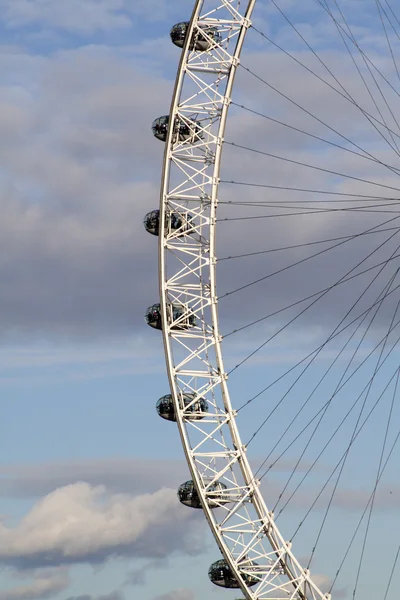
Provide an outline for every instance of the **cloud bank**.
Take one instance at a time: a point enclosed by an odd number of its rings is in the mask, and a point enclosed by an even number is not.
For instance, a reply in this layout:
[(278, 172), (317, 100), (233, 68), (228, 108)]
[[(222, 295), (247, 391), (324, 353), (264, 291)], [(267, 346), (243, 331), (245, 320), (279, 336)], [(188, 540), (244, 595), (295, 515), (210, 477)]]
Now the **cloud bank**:
[(14, 529), (0, 523), (0, 560), (3, 564), (26, 568), (66, 565), (77, 563), (103, 563), (112, 557), (138, 557), (163, 558), (176, 552), (192, 555), (200, 554), (205, 548), (203, 523), (196, 511), (185, 511), (177, 501), (175, 490), (163, 489), (151, 494), (132, 496), (125, 494), (110, 494), (101, 486), (94, 487), (82, 482), (57, 489), (38, 501)]
[(21, 579), (31, 577), (32, 581), (26, 584), (18, 585), (12, 589), (0, 591), (0, 600), (40, 600), (54, 597), (54, 594), (61, 592), (67, 588), (70, 582), (67, 569), (57, 568), (55, 569), (38, 569), (38, 570), (22, 572), (16, 575)]

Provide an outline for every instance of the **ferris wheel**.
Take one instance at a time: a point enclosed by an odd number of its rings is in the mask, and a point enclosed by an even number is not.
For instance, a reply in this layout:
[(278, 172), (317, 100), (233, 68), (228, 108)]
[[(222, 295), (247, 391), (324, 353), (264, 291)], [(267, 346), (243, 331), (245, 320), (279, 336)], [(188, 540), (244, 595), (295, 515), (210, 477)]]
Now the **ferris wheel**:
[[(379, 599), (396, 597), (396, 569), (400, 552), (400, 528), (386, 548), (375, 551), (373, 564), (366, 559), (368, 543), (377, 546), (372, 530), (384, 476), (397, 470), (391, 466), (400, 432), (396, 432), (396, 397), (400, 368), (397, 354), (398, 294), (400, 207), (396, 180), (400, 174), (400, 128), (392, 98), (400, 100), (396, 53), (399, 49), (400, 22), (388, 1), (371, 0), (391, 65), (379, 63), (379, 55), (367, 53), (337, 1), (315, 0), (344, 45), (359, 77), (358, 84), (346, 70), (340, 81), (326, 59), (328, 52), (316, 53), (291, 17), (291, 3), (258, 1), (268, 22), (274, 8), (286, 27), (297, 34), (319, 66), (311, 65), (297, 47), (281, 48), (274, 36), (251, 23), (256, 0), (195, 0), (191, 19), (172, 26), (171, 40), (182, 52), (169, 114), (156, 118), (152, 126), (154, 136), (165, 144), (160, 207), (145, 215), (144, 226), (159, 242), (159, 300), (146, 311), (146, 324), (162, 331), (170, 389), (157, 403), (158, 415), (177, 424), (191, 476), (178, 490), (179, 501), (190, 508), (203, 510), (222, 556), (209, 567), (209, 577), (216, 586), (241, 590), (246, 600), (328, 600), (335, 597), (335, 584), (348, 558), (357, 583), (348, 591), (339, 590), (336, 597), (359, 596), (368, 600), (361, 582), (365, 570), (381, 585)], [(334, 509), (343, 472), (352, 461), (353, 449), (366, 431), (371, 441), (357, 451), (369, 458), (374, 446), (377, 464), (370, 462), (372, 484), (359, 502), (360, 514), (352, 524), (335, 516), (327, 537), (338, 558), (328, 579), (311, 568), (330, 514)], [(318, 96), (319, 114), (289, 94), (277, 68), (274, 77), (241, 62), (244, 40), (251, 29), (304, 71), (334, 98), (332, 121), (323, 119), (325, 95)], [(291, 124), (280, 117), (285, 108), (269, 114), (256, 101), (247, 106), (233, 99), (233, 85), (239, 69), (301, 113)], [(267, 147), (253, 147), (240, 134), (242, 121), (254, 132), (263, 126), (255, 118), (268, 122), (270, 137), (282, 128), (307, 139), (316, 164), (307, 163), (303, 150), (289, 137), (294, 153), (280, 156), (278, 135)], [(268, 366), (256, 362), (257, 375), (247, 372), (260, 388), (237, 404), (230, 401), (231, 381), (239, 367), (247, 366), (272, 344)], [(249, 301), (232, 302), (242, 316), (235, 322), (232, 307), (227, 310), (226, 323), (234, 323), (232, 332), (222, 333), (221, 323), (226, 305), (217, 293), (217, 275), (232, 285), (223, 295), (224, 300), (273, 279), (279, 281)], [(310, 495), (302, 497), (304, 518), (294, 525), (294, 535), (282, 533), (278, 517), (304, 486)], [(296, 551), (296, 534), (317, 505), (320, 516), (308, 554)], [(244, 442), (239, 431), (238, 416), (272, 389), (266, 406), (252, 414), (254, 430)], [(292, 447), (295, 459), (287, 477), (265, 490), (265, 477)], [(247, 159), (231, 159), (248, 176), (247, 180), (223, 175), (222, 150), (246, 152)], [(217, 256), (216, 232), (224, 221), (237, 225), (233, 236), (221, 231), (223, 239), (234, 239), (230, 256)], [(269, 453), (250, 467), (248, 446), (262, 432), (268, 437)], [(282, 348), (273, 345), (281, 334), (297, 355), (275, 369), (269, 365)], [(340, 120), (342, 106), (349, 106), (364, 122), (358, 131)], [(328, 453), (330, 463), (320, 482), (312, 480), (320, 458)], [(267, 167), (250, 179), (260, 156), (286, 168)], [(227, 260), (258, 259), (254, 268), (241, 265), (223, 270)], [(223, 354), (230, 335), (240, 337), (225, 366)], [(239, 131), (239, 142), (227, 138), (229, 109), (233, 111), (232, 131)], [(221, 202), (221, 185), (241, 190)], [(306, 169), (317, 171), (314, 187), (300, 175)], [(393, 492), (386, 488), (388, 511), (396, 510)], [(243, 335), (251, 328), (257, 328), (252, 347)], [(378, 571), (376, 554), (384, 555), (385, 570)], [(253, 45), (254, 63), (260, 58), (260, 45)], [(317, 144), (329, 144), (330, 155), (318, 150)], [(253, 231), (258, 241), (254, 249), (249, 242)], [(376, 137), (367, 139), (365, 122)], [(259, 372), (266, 369), (266, 382), (262, 385)], [(240, 395), (248, 388), (235, 383)], [(303, 328), (290, 330), (303, 318)], [(322, 136), (316, 124), (331, 134)], [(290, 227), (270, 224), (290, 221)], [(360, 551), (352, 556), (357, 538)], [(339, 158), (346, 154), (345, 170)], [(245, 84), (237, 92), (244, 98)], [(307, 466), (301, 462), (311, 452)], [(255, 223), (254, 230), (242, 224)], [(390, 82), (389, 71), (398, 81)]]

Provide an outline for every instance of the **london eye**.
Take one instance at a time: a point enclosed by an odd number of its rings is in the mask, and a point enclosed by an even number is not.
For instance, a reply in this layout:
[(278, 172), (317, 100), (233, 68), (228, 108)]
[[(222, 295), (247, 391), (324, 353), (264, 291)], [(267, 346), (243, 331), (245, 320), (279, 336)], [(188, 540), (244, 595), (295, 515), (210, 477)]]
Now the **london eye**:
[[(210, 565), (208, 577), (218, 587), (240, 590), (246, 600), (327, 600), (331, 598), (394, 599), (398, 597), (400, 540), (400, 499), (398, 477), (399, 404), (397, 395), (400, 372), (399, 327), (400, 137), (400, 24), (395, 5), (386, 0), (315, 1), (318, 21), (306, 21), (310, 6), (274, 0), (196, 0), (190, 17), (172, 26), (170, 36), (180, 59), (169, 114), (156, 116), (150, 130), (165, 147), (159, 207), (150, 207), (144, 218), (145, 231), (158, 238), (159, 298), (151, 299), (144, 317), (148, 325), (162, 333), (170, 389), (161, 391), (157, 406), (158, 416), (177, 425), (190, 475), (178, 489), (178, 500), (189, 509), (202, 510), (217, 544), (215, 562)], [(241, 416), (250, 414), (242, 429)]]

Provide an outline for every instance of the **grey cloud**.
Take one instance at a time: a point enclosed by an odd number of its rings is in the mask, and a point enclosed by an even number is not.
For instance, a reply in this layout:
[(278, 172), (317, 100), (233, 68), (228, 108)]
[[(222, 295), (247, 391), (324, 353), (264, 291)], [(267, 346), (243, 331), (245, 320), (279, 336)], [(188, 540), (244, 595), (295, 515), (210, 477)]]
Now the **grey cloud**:
[(154, 596), (153, 600), (194, 600), (195, 595), (193, 590), (187, 589), (178, 589), (155, 597)]
[(118, 591), (116, 591), (109, 594), (102, 595), (98, 596), (86, 595), (76, 596), (67, 598), (66, 600), (122, 600), (126, 599), (122, 592)]
[[(0, 125), (10, 143), (3, 147), (2, 157), (7, 180), (0, 191), (0, 204), (2, 211), (0, 276), (4, 284), (0, 291), (0, 326), (3, 336), (68, 336), (125, 335), (125, 331), (144, 330), (143, 311), (157, 296), (156, 241), (144, 232), (142, 221), (144, 214), (158, 204), (158, 183), (163, 145), (151, 138), (150, 125), (153, 118), (166, 111), (165, 100), (171, 93), (172, 83), (162, 76), (160, 57), (149, 74), (130, 65), (134, 50), (119, 53), (103, 47), (91, 47), (59, 54), (51, 59), (35, 59), (22, 55), (15, 75), (21, 86), (29, 73), (32, 80), (16, 103), (14, 98), (3, 98), (4, 117)], [(347, 245), (287, 272), (286, 277), (274, 277), (248, 291), (251, 300), (267, 293), (269, 312), (292, 300), (334, 281), (347, 257)], [(337, 97), (323, 93), (314, 79), (312, 84), (275, 54), (269, 54), (268, 76), (272, 82), (296, 90), (296, 98), (333, 119), (335, 126), (346, 127), (353, 116), (351, 106), (333, 112)], [(371, 218), (366, 216), (351, 223), (348, 216), (281, 220), (267, 232), (269, 247), (334, 236), (369, 226)], [(310, 250), (297, 250), (263, 255), (253, 262), (225, 262), (219, 269), (219, 295), (308, 255)], [(219, 226), (219, 254), (225, 255), (265, 249), (265, 219)], [(315, 149), (308, 139), (266, 123), (260, 147), (264, 150), (287, 151), (300, 159), (315, 160)], [(265, 180), (266, 161), (253, 156), (240, 155), (225, 147), (224, 171), (227, 178)], [(226, 135), (252, 145), (255, 133), (260, 130), (260, 121), (234, 112)], [(226, 330), (248, 319), (240, 310), (244, 298), (240, 294), (229, 300), (221, 300), (221, 321)], [(230, 200), (273, 199), (276, 193), (232, 188), (221, 190), (221, 196)], [(305, 187), (324, 185), (326, 175), (307, 172), (291, 165), (290, 176), (293, 182)], [(237, 92), (239, 97), (253, 88), (260, 105), (265, 104), (265, 89), (261, 94), (254, 81), (238, 78)], [(286, 183), (289, 167), (275, 162), (268, 174), (269, 183)], [(341, 303), (333, 296), (317, 313), (319, 325), (329, 315), (333, 320)], [(322, 158), (336, 168), (345, 168), (348, 160), (332, 151)], [(281, 99), (268, 98), (268, 110), (279, 117), (283, 111)], [(284, 118), (304, 127), (304, 115), (291, 108)], [(262, 74), (265, 69), (265, 55), (252, 55), (251, 61)], [(366, 254), (366, 241), (352, 253), (352, 261)], [(260, 317), (265, 313), (264, 304), (257, 302), (251, 316)], [(239, 211), (227, 212), (221, 204), (221, 217), (244, 215)], [(314, 132), (318, 132), (313, 123), (306, 125)], [(361, 163), (353, 167), (362, 174)]]
[[(129, 217), (130, 209), (126, 203), (127, 213), (116, 218), (133, 224), (132, 237), (118, 226), (114, 231), (115, 217), (109, 221), (110, 229), (100, 232), (98, 218), (88, 218), (86, 224), (77, 222), (74, 217), (59, 217), (46, 214), (45, 210), (38, 208), (32, 222), (22, 206), (13, 214), (8, 211), (9, 204), (3, 198), (4, 220), (4, 228), (9, 223), (8, 236), (4, 235), (2, 246), (8, 245), (10, 262), (3, 264), (3, 280), (8, 282), (2, 289), (0, 303), (3, 308), (1, 329), (5, 338), (11, 332), (6, 323), (6, 312), (9, 326), (14, 323), (21, 336), (34, 335), (39, 331), (68, 336), (72, 333), (79, 337), (79, 329), (83, 333), (132, 331), (134, 327), (144, 328), (143, 316), (146, 307), (155, 300), (148, 291), (155, 287), (151, 283), (156, 277), (155, 264), (146, 271), (146, 265), (151, 266), (149, 262), (141, 263), (140, 256), (146, 247), (150, 257), (155, 250), (148, 245), (136, 216)], [(136, 196), (140, 199), (143, 214), (147, 208), (143, 202), (154, 196), (148, 188), (141, 186), (134, 186), (125, 190), (125, 199)], [(11, 237), (19, 226), (27, 229), (24, 241), (12, 242)], [(143, 236), (143, 250), (138, 252), (134, 248), (133, 239), (139, 240)], [(117, 195), (110, 190), (111, 195), (117, 203)], [(131, 256), (136, 256), (137, 263), (132, 263)]]
[[(306, 489), (306, 486), (302, 486), (296, 492), (288, 505), (289, 510), (294, 511), (299, 511), (308, 510), (312, 504), (314, 515), (326, 510), (328, 499), (332, 498), (331, 507), (342, 512), (340, 514), (348, 514), (352, 512), (359, 515), (365, 510), (371, 500), (372, 489), (364, 488), (357, 490), (352, 489), (344, 485), (335, 490), (332, 485), (327, 486), (322, 495), (321, 490), (322, 486), (313, 486)], [(374, 510), (382, 515), (391, 511), (395, 512), (399, 506), (400, 496), (400, 487), (395, 483), (392, 484), (388, 483), (378, 487), (374, 501)], [(274, 483), (269, 489), (265, 491), (266, 496), (272, 505), (277, 500), (279, 507), (285, 505), (286, 499), (290, 498), (290, 492), (286, 491), (282, 499), (278, 500), (278, 494), (282, 491)]]
[(134, 586), (141, 586), (145, 584), (146, 582), (146, 573), (144, 569), (140, 568), (136, 569), (131, 569), (128, 575), (127, 579), (127, 583)]
[[(122, 331), (143, 326), (143, 312), (156, 296), (156, 241), (145, 233), (142, 224), (144, 214), (158, 204), (158, 184), (132, 182), (132, 163), (143, 178), (152, 179), (159, 166), (162, 148), (150, 135), (151, 120), (162, 111), (163, 81), (139, 74), (133, 77), (131, 68), (104, 51), (87, 56), (71, 53), (71, 62), (64, 62), (64, 74), (50, 60), (47, 84), (45, 67), (43, 73), (43, 95), (29, 110), (24, 106), (12, 108), (10, 98), (4, 109), (13, 110), (13, 121), (7, 118), (3, 122), (13, 140), (4, 156), (9, 182), (0, 188), (0, 204), (2, 208), (2, 248), (9, 258), (2, 263), (3, 286), (0, 301), (2, 313), (15, 333), (22, 332), (35, 336), (35, 331), (65, 333), (83, 331)], [(26, 143), (21, 148), (16, 130), (21, 130), (21, 137), (34, 140), (39, 135), (43, 142), (40, 151)], [(54, 113), (55, 105), (68, 117), (64, 125)], [(72, 104), (65, 97), (74, 89), (79, 102)], [(104, 79), (104, 72), (113, 73), (107, 85)], [(6, 336), (8, 328), (5, 320), (0, 327)], [(140, 113), (140, 121), (131, 118)], [(137, 95), (137, 85), (144, 92)], [(88, 74), (92, 81), (88, 86)]]
[[(43, 502), (42, 498), (47, 497), (46, 506), (51, 506), (51, 500), (58, 497), (66, 499), (66, 511), (72, 503), (67, 501), (70, 494), (74, 497), (74, 490), (82, 489), (86, 491), (86, 503), (96, 493), (92, 490), (105, 489), (112, 498), (124, 497), (129, 498), (146, 495), (158, 494), (160, 487), (173, 488), (168, 490), (168, 501), (175, 505), (174, 511), (191, 522), (196, 515), (180, 506), (175, 495), (178, 486), (189, 478), (186, 463), (182, 461), (123, 459), (111, 459), (94, 461), (81, 461), (74, 463), (58, 463), (26, 466), (0, 467), (0, 496), (12, 498), (40, 498), (39, 505)], [(272, 506), (277, 502), (282, 489), (282, 477), (292, 473), (297, 460), (288, 458), (279, 460), (263, 480), (262, 487), (267, 503)], [(336, 490), (333, 501), (333, 506), (343, 511), (358, 511), (366, 506), (371, 491), (367, 489), (354, 490), (343, 485)], [(398, 506), (400, 495), (399, 486), (394, 482), (387, 481), (379, 486), (374, 503), (376, 510), (392, 510)], [(287, 507), (294, 511), (307, 508), (320, 491), (318, 485), (301, 486)], [(304, 460), (297, 467), (295, 476), (280, 502), (281, 506), (291, 494), (291, 491), (312, 465)], [(161, 541), (153, 541), (160, 551), (153, 554), (147, 568), (162, 567), (165, 563), (164, 547)], [(332, 470), (329, 464), (320, 463), (312, 467), (313, 476), (318, 478), (321, 487)], [(149, 533), (144, 546), (141, 540), (136, 542), (135, 551), (138, 555), (146, 556), (146, 547), (149, 543), (150, 537), (157, 533), (154, 528), (153, 533)], [(314, 509), (319, 511), (325, 507), (325, 496), (322, 496)], [(169, 524), (163, 523), (163, 539), (169, 539)], [(132, 576), (136, 583), (140, 583), (142, 568), (139, 573), (133, 569)], [(252, 458), (253, 469), (257, 470), (260, 460)], [(324, 492), (329, 496), (332, 492), (332, 486), (328, 486)], [(270, 458), (264, 469), (275, 462)], [(175, 524), (172, 519), (171, 528), (171, 538)], [(6, 515), (1, 521), (7, 523)], [(84, 504), (84, 493), (80, 504)], [(57, 489), (62, 490), (56, 494)]]
[(32, 578), (31, 582), (23, 585), (19, 585), (12, 589), (0, 591), (0, 600), (42, 600), (54, 597), (54, 594), (61, 592), (67, 588), (69, 584), (69, 577), (67, 572), (63, 569), (43, 569), (32, 572), (28, 571), (23, 573), (17, 573), (16, 576), (22, 578)]
[[(1, 382), (13, 380), (24, 387), (35, 384), (40, 384), (47, 378), (55, 376), (69, 381), (76, 380), (101, 379), (105, 377), (131, 375), (139, 373), (143, 375), (148, 374), (165, 373), (165, 363), (158, 335), (148, 337), (147, 331), (147, 339), (140, 335), (124, 339), (107, 337), (100, 346), (96, 341), (83, 340), (80, 344), (73, 341), (64, 340), (63, 344), (57, 345), (53, 343), (26, 345), (13, 344), (0, 349), (0, 368), (3, 373), (7, 372), (4, 378), (0, 378)], [(60, 367), (64, 367), (63, 374), (55, 373)]]
[[(339, 489), (336, 494), (334, 501), (334, 505), (344, 510), (359, 511), (365, 508), (371, 498), (372, 490), (360, 489), (356, 490), (352, 489)], [(400, 501), (400, 486), (397, 484), (384, 483), (378, 487), (374, 499), (374, 508), (383, 511), (397, 511)]]
[[(116, 459), (90, 460), (65, 463), (61, 462), (32, 465), (15, 465), (11, 467), (0, 465), (0, 496), (12, 498), (39, 498), (51, 493), (55, 488), (61, 488), (80, 481), (86, 482), (92, 486), (103, 486), (110, 492), (120, 494), (139, 494), (156, 492), (161, 487), (173, 488), (177, 489), (180, 484), (189, 478), (187, 465), (184, 460), (155, 460), (114, 458)], [(275, 472), (280, 473), (291, 472), (297, 461), (294, 457), (280, 460), (275, 467)], [(311, 465), (303, 460), (297, 468), (300, 473), (306, 471)], [(254, 459), (253, 464), (256, 469), (261, 459)], [(320, 468), (325, 471), (326, 467), (321, 464)]]
[(0, 495), (14, 497), (41, 497), (51, 493), (54, 489), (66, 486), (83, 480), (93, 486), (105, 486), (110, 492), (117, 493), (135, 494), (152, 493), (163, 487), (174, 488), (189, 477), (185, 461), (148, 460), (142, 459), (121, 459), (116, 459), (85, 461), (61, 463), (7, 467), (0, 467)]
[(154, 575), (154, 571), (158, 569), (165, 569), (168, 565), (168, 558), (164, 558), (160, 559), (154, 559), (137, 568), (135, 567), (129, 570), (125, 583), (127, 585), (138, 586), (142, 586), (146, 584), (148, 580), (148, 575)]

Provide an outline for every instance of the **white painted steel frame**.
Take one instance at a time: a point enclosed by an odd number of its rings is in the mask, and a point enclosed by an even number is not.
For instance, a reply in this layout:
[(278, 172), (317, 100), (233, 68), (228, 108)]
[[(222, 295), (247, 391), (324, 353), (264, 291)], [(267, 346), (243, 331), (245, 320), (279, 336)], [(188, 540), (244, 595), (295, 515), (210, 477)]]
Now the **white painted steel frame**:
[[(309, 571), (303, 568), (292, 553), (291, 544), (283, 539), (264, 501), (248, 461), (235, 420), (236, 414), (231, 405), (223, 361), (218, 320), (218, 300), (216, 290), (216, 267), (215, 240), (219, 177), (223, 139), (234, 80), (240, 54), (256, 0), (196, 0), (178, 71), (170, 112), (170, 123), (165, 151), (160, 204), (159, 269), (160, 299), (166, 362), (180, 435), (192, 478), (195, 483), (205, 515), (221, 551), (248, 600), (297, 599), (306, 600), (329, 599), (313, 581)], [(209, 409), (202, 419), (196, 419), (182, 400), (182, 394), (194, 394), (193, 399), (206, 398)], [(209, 50), (201, 52), (190, 49), (190, 42), (201, 32), (209, 41)], [(188, 125), (194, 135), (184, 141), (177, 138), (175, 125), (181, 121)], [(168, 215), (175, 212), (182, 216), (183, 226), (178, 232), (168, 227)], [(171, 322), (169, 307), (171, 303), (184, 306), (183, 314)], [(210, 489), (215, 481), (220, 481), (228, 487), (223, 493)], [(186, 310), (196, 316), (196, 326), (188, 328)], [(250, 588), (247, 575), (257, 578), (257, 583)], [(222, 37), (214, 37), (209, 27), (215, 27)], [(191, 230), (184, 232), (188, 224)]]

